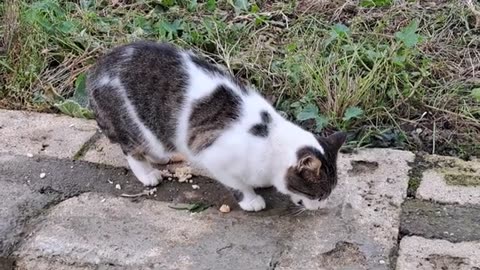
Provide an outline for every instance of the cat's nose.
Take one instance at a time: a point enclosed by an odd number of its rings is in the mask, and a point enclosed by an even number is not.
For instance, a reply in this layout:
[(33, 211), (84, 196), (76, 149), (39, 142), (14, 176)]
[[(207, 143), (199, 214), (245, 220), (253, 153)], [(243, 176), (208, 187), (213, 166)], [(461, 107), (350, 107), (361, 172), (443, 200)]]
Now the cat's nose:
[(302, 206), (303, 206), (303, 201), (301, 200), (300, 199), (297, 203), (297, 205)]

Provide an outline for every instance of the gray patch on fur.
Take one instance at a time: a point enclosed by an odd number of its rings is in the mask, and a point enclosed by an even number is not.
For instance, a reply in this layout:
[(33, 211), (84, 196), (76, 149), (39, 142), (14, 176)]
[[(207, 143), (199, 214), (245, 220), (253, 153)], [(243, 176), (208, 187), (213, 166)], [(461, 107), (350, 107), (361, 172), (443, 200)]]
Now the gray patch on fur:
[(233, 196), (237, 202), (241, 202), (242, 201), (244, 196), (243, 192), (242, 192), (238, 190), (233, 190), (232, 188), (232, 192)]
[(267, 126), (271, 123), (272, 119), (271, 116), (268, 112), (264, 111), (263, 110), (260, 114), (262, 122), (251, 127), (249, 131), (252, 135), (265, 138), (268, 137), (269, 133), (269, 126)]
[(103, 78), (118, 78), (142, 123), (157, 137), (167, 150), (174, 151), (175, 128), (178, 123), (179, 108), (181, 108), (185, 98), (187, 76), (182, 63), (182, 57), (178, 49), (168, 44), (149, 42), (144, 41), (118, 47), (114, 49), (101, 58), (89, 73), (87, 85), (90, 101), (90, 105), (94, 112), (100, 127), (111, 140), (120, 144), (125, 153), (138, 152), (144, 141), (138, 128), (128, 116), (124, 102), (119, 89), (107, 84), (100, 83)]
[(213, 93), (194, 104), (189, 119), (188, 144), (191, 150), (197, 153), (213, 144), (225, 129), (233, 122), (239, 118), (241, 109), (242, 102), (241, 98), (234, 93), (233, 90), (223, 85), (217, 87)]

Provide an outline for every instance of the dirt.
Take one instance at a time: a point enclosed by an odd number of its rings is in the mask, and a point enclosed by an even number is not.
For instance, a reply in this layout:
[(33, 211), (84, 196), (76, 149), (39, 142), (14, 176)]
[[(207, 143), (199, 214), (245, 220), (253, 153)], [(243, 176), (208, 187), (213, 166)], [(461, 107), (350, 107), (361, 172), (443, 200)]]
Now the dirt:
[[(319, 256), (320, 265), (324, 267), (333, 266), (345, 268), (353, 267), (356, 269), (366, 269), (367, 262), (366, 257), (360, 250), (359, 246), (356, 244), (342, 241), (337, 243), (334, 249)], [(324, 269), (330, 269), (329, 267)]]
[(355, 161), (351, 161), (352, 169), (351, 168), (348, 172), (349, 175), (357, 175), (365, 173), (370, 173), (378, 168), (378, 166), (379, 166), (377, 162), (373, 162), (362, 160), (353, 160)]

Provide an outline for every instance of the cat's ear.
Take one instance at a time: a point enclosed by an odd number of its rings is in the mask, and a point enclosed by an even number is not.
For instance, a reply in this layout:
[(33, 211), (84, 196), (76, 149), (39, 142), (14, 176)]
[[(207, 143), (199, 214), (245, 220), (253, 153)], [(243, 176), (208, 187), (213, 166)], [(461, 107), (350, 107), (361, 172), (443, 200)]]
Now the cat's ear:
[(344, 132), (337, 132), (331, 135), (326, 138), (328, 144), (337, 152), (338, 152), (341, 147), (345, 142), (347, 138), (347, 134)]
[(297, 165), (297, 169), (300, 171), (308, 170), (318, 175), (320, 174), (320, 169), (322, 165), (322, 162), (318, 158), (313, 155), (307, 154), (307, 155), (299, 159)]

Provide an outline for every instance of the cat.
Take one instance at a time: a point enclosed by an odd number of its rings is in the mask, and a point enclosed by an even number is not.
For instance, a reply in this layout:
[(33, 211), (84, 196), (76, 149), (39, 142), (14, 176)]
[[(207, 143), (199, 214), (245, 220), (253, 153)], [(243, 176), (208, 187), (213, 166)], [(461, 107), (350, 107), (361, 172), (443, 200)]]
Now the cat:
[(148, 41), (138, 41), (129, 44), (118, 46), (99, 59), (89, 71), (87, 77), (87, 87), (89, 103), (99, 127), (112, 143), (119, 143), (134, 175), (146, 186), (156, 186), (161, 180), (161, 172), (152, 165), (178, 161), (178, 154), (183, 155), (189, 162), (206, 170), (215, 179), (234, 191), (240, 207), (246, 211), (260, 211), (266, 207), (265, 201), (253, 188), (274, 186), (279, 192), (288, 195), (293, 203), (304, 209), (313, 210), (321, 208), (337, 182), (337, 155), (347, 136), (341, 131), (327, 137), (316, 136), (282, 117), (254, 88), (239, 81), (223, 67), (209, 62), (190, 51), (185, 50), (171, 44)]

